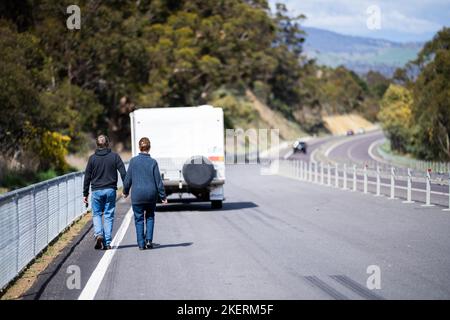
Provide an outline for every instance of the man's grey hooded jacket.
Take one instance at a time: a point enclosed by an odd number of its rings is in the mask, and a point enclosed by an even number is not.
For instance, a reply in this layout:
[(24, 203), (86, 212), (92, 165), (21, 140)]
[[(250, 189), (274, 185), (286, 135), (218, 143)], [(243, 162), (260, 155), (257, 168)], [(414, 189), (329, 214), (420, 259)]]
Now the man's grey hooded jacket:
[(89, 186), (91, 185), (91, 191), (111, 188), (115, 190), (117, 189), (117, 184), (118, 178), (117, 171), (119, 171), (123, 182), (125, 180), (126, 172), (124, 164), (119, 155), (108, 148), (104, 148), (100, 149), (97, 149), (94, 154), (90, 156), (85, 172), (83, 194), (86, 198), (89, 194)]

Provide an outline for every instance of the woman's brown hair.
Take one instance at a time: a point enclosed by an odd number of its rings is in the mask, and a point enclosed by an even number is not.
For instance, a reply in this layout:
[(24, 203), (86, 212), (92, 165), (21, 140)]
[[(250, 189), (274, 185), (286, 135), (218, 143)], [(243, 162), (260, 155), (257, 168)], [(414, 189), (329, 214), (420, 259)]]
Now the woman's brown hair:
[(141, 152), (148, 152), (150, 149), (150, 145), (151, 147), (150, 140), (146, 137), (144, 137), (139, 140), (139, 148)]

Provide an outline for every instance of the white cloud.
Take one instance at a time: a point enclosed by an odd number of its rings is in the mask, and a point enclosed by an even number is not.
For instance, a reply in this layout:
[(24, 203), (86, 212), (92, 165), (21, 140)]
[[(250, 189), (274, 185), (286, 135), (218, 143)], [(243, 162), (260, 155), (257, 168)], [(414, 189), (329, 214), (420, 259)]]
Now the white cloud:
[[(273, 8), (276, 2), (282, 2), (286, 4), (288, 9), (294, 14), (304, 13), (307, 17), (304, 26), (316, 27), (347, 34), (378, 37), (382, 34), (392, 40), (401, 40), (419, 38), (427, 38), (448, 23), (447, 21), (450, 16), (450, 1), (446, 0), (431, 0), (427, 1), (421, 0), (399, 0), (395, 1), (389, 0), (277, 0), (269, 0)], [(381, 8), (381, 26), (382, 30), (375, 32), (368, 29), (366, 23), (368, 16), (365, 12), (370, 5), (375, 5)]]
[(411, 16), (407, 16), (398, 11), (394, 10), (394, 11), (382, 12), (382, 21), (383, 27), (389, 30), (404, 32), (408, 32), (414, 34), (421, 34), (427, 32), (433, 32), (441, 28), (440, 24), (427, 20)]

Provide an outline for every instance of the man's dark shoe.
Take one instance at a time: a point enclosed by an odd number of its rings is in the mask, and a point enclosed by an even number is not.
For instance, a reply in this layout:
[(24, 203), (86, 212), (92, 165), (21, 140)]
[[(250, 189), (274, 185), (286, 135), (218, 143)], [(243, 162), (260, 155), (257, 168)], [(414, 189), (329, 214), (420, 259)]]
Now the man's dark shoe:
[(153, 249), (153, 243), (149, 240), (147, 240), (146, 243), (146, 249)]
[(95, 246), (94, 248), (98, 250), (103, 249), (103, 237), (101, 235), (97, 235), (99, 236), (96, 236), (95, 241)]
[(104, 248), (104, 250), (108, 250), (112, 249), (111, 245), (106, 245)]

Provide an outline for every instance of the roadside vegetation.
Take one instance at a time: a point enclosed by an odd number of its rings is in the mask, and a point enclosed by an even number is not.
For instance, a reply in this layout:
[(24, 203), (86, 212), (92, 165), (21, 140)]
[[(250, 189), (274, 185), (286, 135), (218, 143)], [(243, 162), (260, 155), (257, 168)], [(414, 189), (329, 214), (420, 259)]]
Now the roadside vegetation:
[(437, 161), (450, 161), (450, 28), (443, 28), (431, 41), (426, 44), (416, 59), (407, 64), (405, 68), (397, 70), (394, 77), (395, 83), (391, 84), (382, 99), (380, 112), (378, 116), (389, 139), (392, 150), (401, 154), (406, 154), (418, 159)]
[[(67, 155), (93, 149), (91, 137), (104, 132), (111, 137), (114, 147), (119, 152), (130, 148), (129, 113), (137, 107), (168, 107), (212, 104), (224, 108), (226, 128), (273, 126), (259, 110), (261, 105), (268, 107), (277, 118), (284, 117), (285, 137), (305, 134), (318, 134), (326, 132), (323, 117), (334, 114), (357, 113), (370, 121), (377, 120), (380, 100), (392, 81), (375, 72), (370, 72), (363, 77), (343, 67), (331, 68), (320, 66), (303, 54), (305, 35), (301, 27), (306, 16), (292, 17), (284, 5), (278, 4), (274, 13), (270, 11), (267, 0), (225, 0), (221, 1), (181, 0), (108, 1), (102, 2), (78, 1), (82, 14), (81, 31), (71, 31), (66, 28), (66, 8), (73, 2), (50, 0), (28, 1), (5, 0), (0, 3), (0, 54), (2, 61), (0, 72), (0, 189), (12, 189), (73, 170), (65, 160)], [(423, 63), (432, 56), (424, 53), (420, 59)]]

